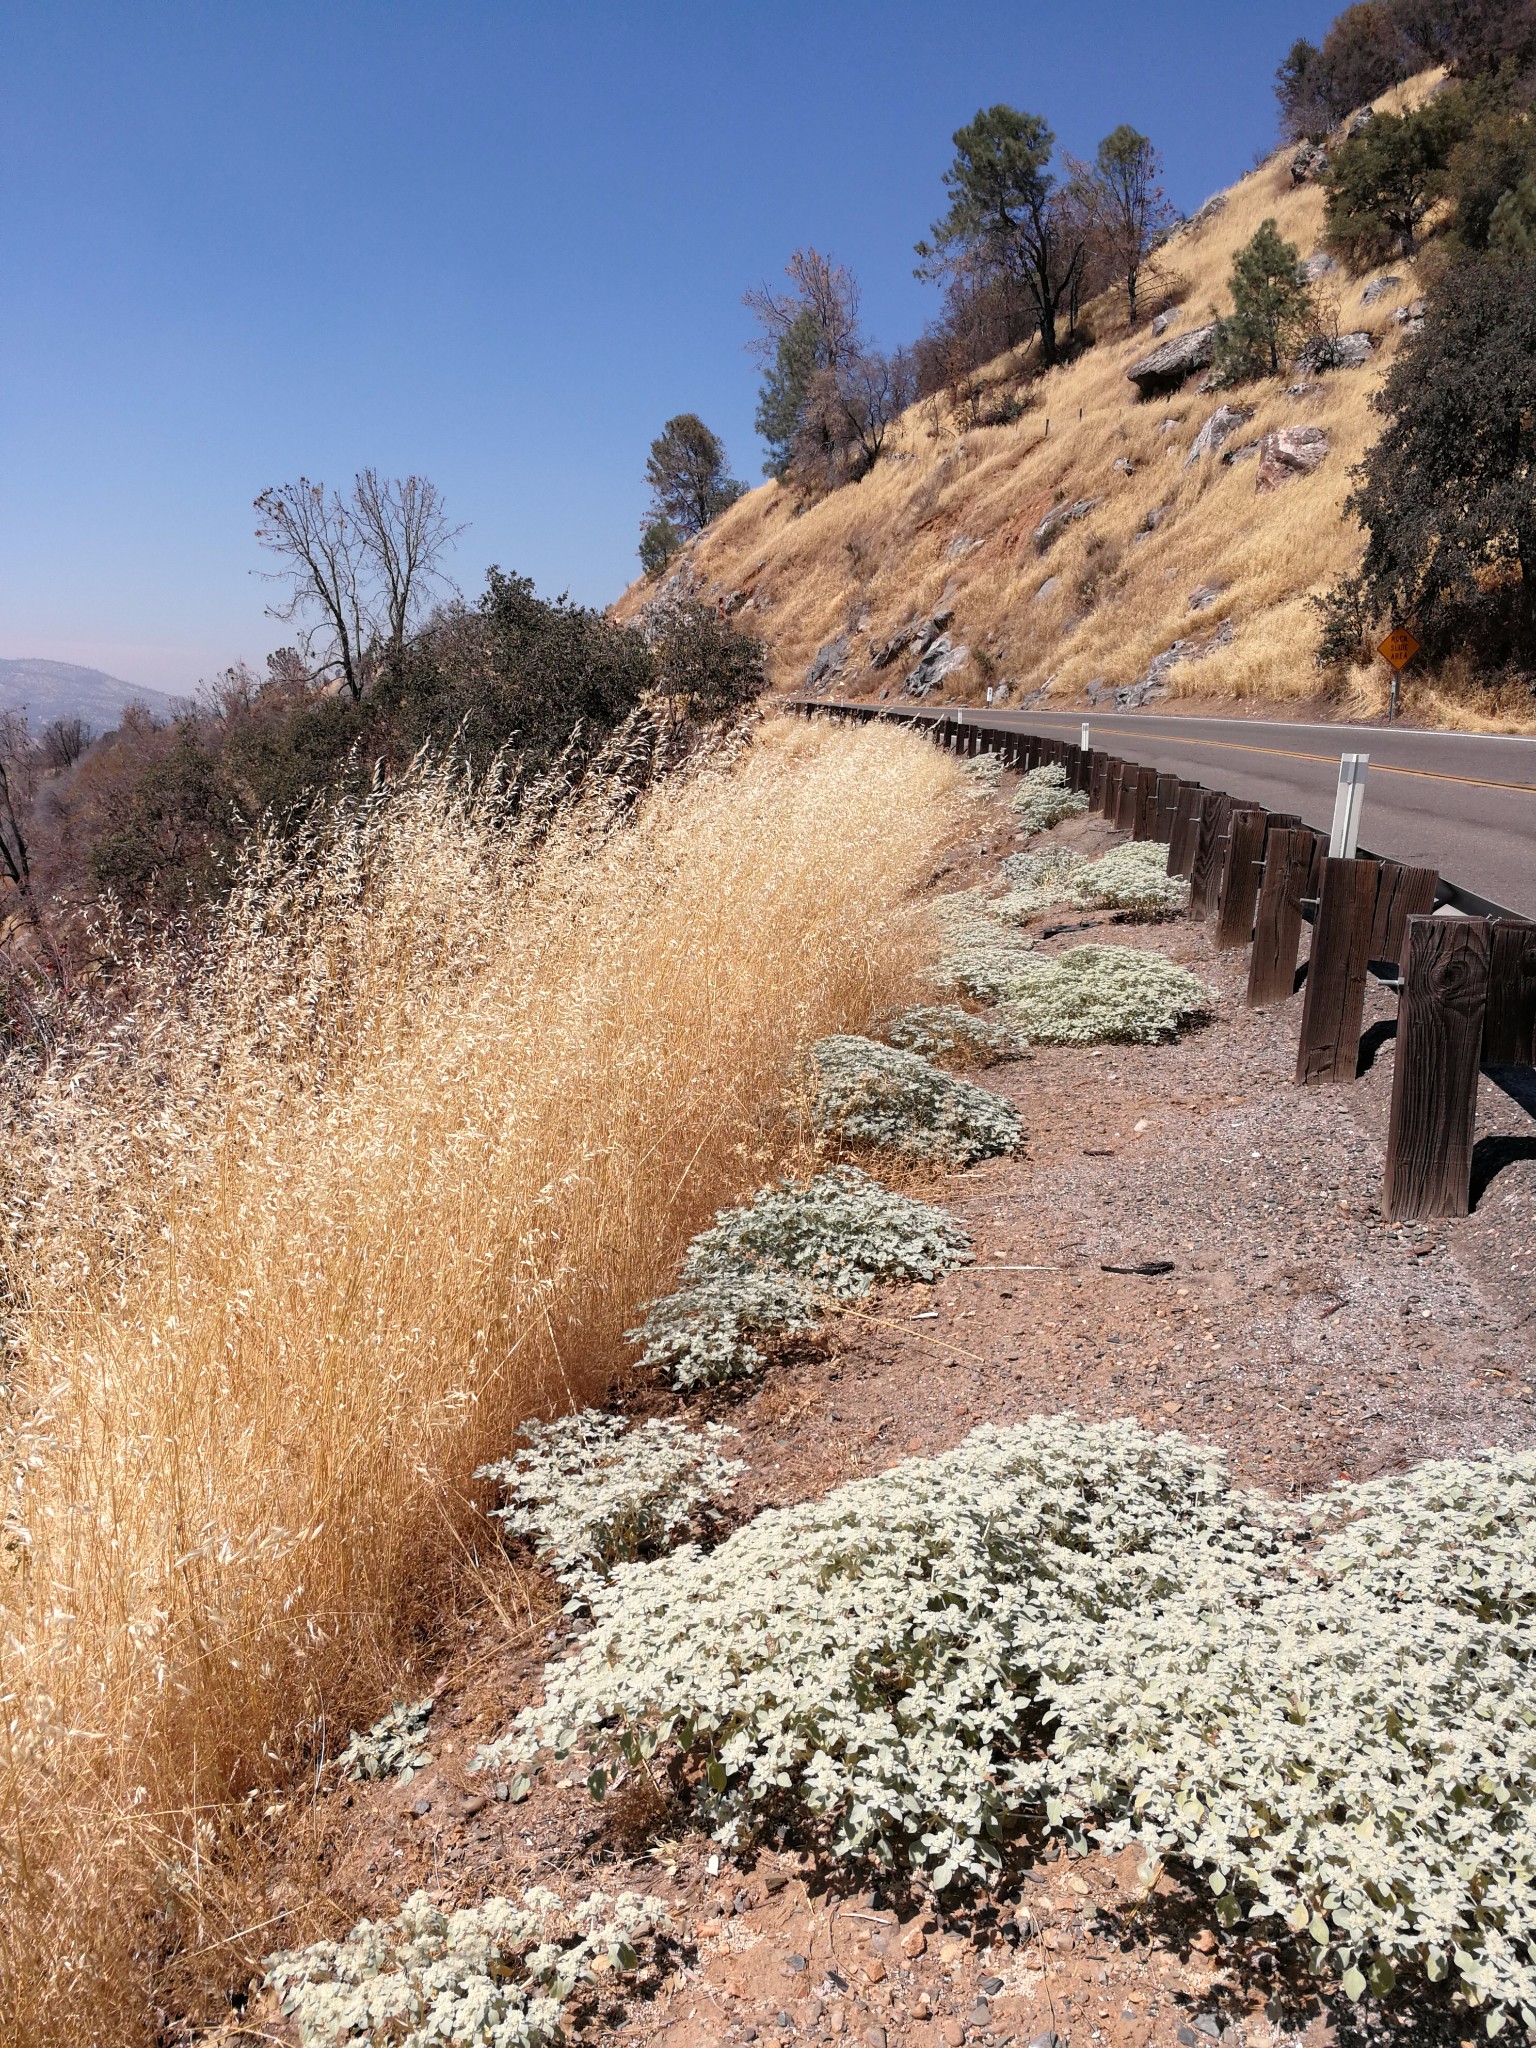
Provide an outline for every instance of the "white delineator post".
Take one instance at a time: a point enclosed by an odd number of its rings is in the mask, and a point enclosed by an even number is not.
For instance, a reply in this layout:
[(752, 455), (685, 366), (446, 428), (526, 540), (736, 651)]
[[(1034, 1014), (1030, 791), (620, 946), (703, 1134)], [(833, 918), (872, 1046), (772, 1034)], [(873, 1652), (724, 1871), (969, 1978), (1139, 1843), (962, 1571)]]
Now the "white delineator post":
[(1084, 752), (1090, 751), (1090, 725), (1089, 721), (1083, 721), (1081, 729), (1081, 746)]
[(1368, 754), (1346, 754), (1341, 757), (1335, 807), (1329, 845), (1329, 857), (1355, 859), (1358, 845), (1360, 817), (1369, 758)]

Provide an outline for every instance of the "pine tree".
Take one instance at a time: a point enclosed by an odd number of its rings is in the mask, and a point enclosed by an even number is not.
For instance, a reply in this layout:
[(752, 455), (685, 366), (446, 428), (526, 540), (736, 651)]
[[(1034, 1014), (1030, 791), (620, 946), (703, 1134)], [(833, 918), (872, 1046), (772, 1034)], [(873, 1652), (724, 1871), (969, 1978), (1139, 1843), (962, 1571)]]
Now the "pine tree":
[(814, 311), (807, 306), (778, 338), (773, 358), (764, 373), (755, 422), (756, 430), (769, 449), (763, 473), (782, 482), (788, 473), (796, 439), (804, 420), (814, 378), (827, 367), (823, 329)]
[(1218, 373), (1227, 383), (1264, 375), (1279, 376), (1282, 364), (1305, 337), (1313, 317), (1312, 292), (1301, 266), (1298, 248), (1282, 238), (1274, 218), (1268, 218), (1236, 257), (1230, 281), (1235, 311), (1219, 325), (1216, 362)]

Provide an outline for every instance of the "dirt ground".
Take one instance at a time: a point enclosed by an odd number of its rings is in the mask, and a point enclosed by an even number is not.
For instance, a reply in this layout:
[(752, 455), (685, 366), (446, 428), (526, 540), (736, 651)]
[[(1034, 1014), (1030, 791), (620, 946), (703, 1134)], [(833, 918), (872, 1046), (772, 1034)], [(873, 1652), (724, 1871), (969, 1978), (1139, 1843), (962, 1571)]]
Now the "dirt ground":
[[(886, 1289), (742, 1394), (682, 1405), (734, 1424), (748, 1468), (733, 1504), (738, 1518), (957, 1443), (974, 1425), (1072, 1409), (1087, 1420), (1127, 1416), (1222, 1446), (1239, 1480), (1289, 1496), (1484, 1447), (1536, 1442), (1536, 1123), (1487, 1080), (1479, 1102), (1474, 1214), (1461, 1221), (1394, 1227), (1378, 1211), (1391, 1076), (1393, 998), (1371, 985), (1363, 1073), (1353, 1085), (1303, 1090), (1292, 1082), (1301, 997), (1265, 1013), (1243, 1008), (1246, 952), (1216, 954), (1206, 930), (1185, 919), (1101, 934), (1168, 953), (1220, 990), (1217, 1018), (1172, 1045), (1045, 1051), (973, 1076), (1017, 1104), (1029, 1134), (1022, 1152), (924, 1185), (971, 1226), (977, 1259), (935, 1286)], [(547, 1587), (512, 1571), (461, 1617), (434, 1677), (433, 1764), (407, 1785), (334, 1786), (295, 1807), (266, 1900), (286, 1942), (389, 1912), (418, 1884), (456, 1905), (533, 1881), (656, 1891), (672, 1904), (676, 1936), (660, 1963), (579, 2014), (580, 2038), (685, 2047), (848, 2040), (881, 2048), (956, 2048), (964, 2041), (1115, 2048), (1383, 2040), (1434, 2043), (1482, 2038), (1472, 2015), (1402, 1996), (1383, 2009), (1321, 1999), (1285, 1956), (1251, 1935), (1224, 1936), (1170, 1875), (1146, 1894), (1134, 1859), (1026, 1848), (998, 1894), (954, 1915), (780, 1848), (731, 1863), (678, 1817), (616, 1812), (575, 1790), (541, 1786), (521, 1805), (498, 1799), (464, 1766), (533, 1693), (563, 1624)], [(969, 885), (1016, 844), (1001, 806), (981, 804), (976, 836), (935, 879), (939, 889)], [(1099, 819), (1077, 819), (1048, 837), (1094, 853), (1117, 838)], [(234, 2024), (247, 2040), (290, 2038), (260, 2002)], [(1092, 919), (1074, 917), (1048, 950), (1080, 944)]]

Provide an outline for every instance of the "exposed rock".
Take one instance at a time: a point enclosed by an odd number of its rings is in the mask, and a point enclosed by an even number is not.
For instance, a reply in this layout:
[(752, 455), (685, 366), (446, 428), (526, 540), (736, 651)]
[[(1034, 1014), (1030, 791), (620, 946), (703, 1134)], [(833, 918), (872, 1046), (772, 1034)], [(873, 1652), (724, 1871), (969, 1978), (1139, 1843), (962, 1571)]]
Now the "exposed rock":
[(842, 673), (849, 646), (849, 636), (845, 633), (821, 646), (807, 671), (803, 688), (809, 693), (828, 687)]
[(946, 550), (946, 560), (958, 560), (981, 545), (980, 541), (960, 533), (952, 539)]
[(929, 623), (935, 634), (944, 631), (950, 624), (953, 618), (953, 607), (944, 606), (934, 612)]
[(1193, 235), (1198, 234), (1216, 218), (1227, 207), (1229, 194), (1223, 192), (1215, 195), (1206, 201), (1188, 221), (1186, 230)]
[(1250, 440), (1234, 448), (1225, 449), (1220, 458), (1223, 466), (1231, 466), (1253, 459), (1259, 454), (1261, 445), (1260, 440)]
[(1353, 139), (1361, 134), (1374, 118), (1374, 108), (1366, 107), (1356, 111), (1349, 119), (1346, 129), (1347, 138)]
[(1302, 273), (1308, 282), (1316, 282), (1328, 275), (1337, 271), (1339, 267), (1336, 258), (1326, 252), (1317, 252), (1307, 258), (1301, 265)]
[(1318, 382), (1301, 379), (1285, 387), (1285, 396), (1295, 399), (1311, 398), (1318, 395), (1323, 388)]
[(1085, 694), (1090, 704), (1096, 705), (1114, 696), (1114, 690), (1100, 678), (1095, 678), (1086, 685)]
[(940, 635), (926, 650), (921, 659), (908, 675), (904, 686), (906, 694), (919, 698), (925, 697), (952, 673), (967, 664), (970, 651), (966, 645), (953, 645), (948, 635)]
[(1128, 380), (1136, 384), (1142, 398), (1149, 398), (1175, 390), (1190, 377), (1208, 368), (1214, 357), (1217, 324), (1212, 322), (1173, 338), (1134, 363), (1126, 372)]
[(1135, 464), (1130, 458), (1122, 456), (1115, 459), (1113, 466), (1115, 472), (1128, 478), (1134, 477), (1135, 471)]
[(1224, 404), (1208, 418), (1195, 437), (1185, 462), (1186, 468), (1196, 465), (1204, 458), (1219, 453), (1228, 439), (1254, 415), (1251, 408)]
[(1152, 661), (1144, 675), (1134, 684), (1113, 691), (1115, 704), (1122, 709), (1138, 709), (1167, 695), (1171, 670), (1183, 663), (1200, 661), (1218, 649), (1231, 644), (1233, 637), (1232, 620), (1223, 620), (1214, 633), (1202, 639), (1180, 639)]
[(1424, 298), (1418, 298), (1407, 306), (1397, 309), (1392, 316), (1394, 324), (1401, 326), (1412, 332), (1418, 332), (1423, 326), (1428, 305)]
[(1323, 429), (1313, 426), (1291, 426), (1263, 436), (1255, 488), (1261, 492), (1276, 490), (1292, 477), (1310, 475), (1321, 465), (1331, 449), (1329, 437)]
[(1165, 310), (1154, 317), (1150, 323), (1152, 335), (1159, 338), (1165, 334), (1173, 318), (1173, 310)]
[(1391, 291), (1400, 288), (1402, 281), (1400, 276), (1389, 274), (1372, 280), (1366, 284), (1360, 295), (1361, 304), (1368, 307), (1374, 305)]
[(1033, 541), (1037, 554), (1043, 555), (1069, 526), (1086, 517), (1103, 502), (1099, 499), (1081, 499), (1074, 501), (1065, 501), (1049, 511), (1034, 532)]
[(1206, 370), (1204, 375), (1199, 378), (1194, 387), (1196, 393), (1202, 395), (1209, 395), (1219, 388), (1219, 382), (1217, 373), (1214, 369)]
[(1371, 336), (1363, 330), (1334, 336), (1322, 334), (1316, 335), (1305, 346), (1296, 360), (1296, 368), (1306, 376), (1342, 369), (1361, 367), (1371, 359), (1373, 345)]
[(870, 666), (877, 670), (887, 667), (910, 643), (918, 631), (920, 622), (912, 621), (897, 629), (885, 642), (877, 644), (871, 652)]
[(1198, 612), (1210, 608), (1225, 592), (1226, 586), (1211, 584), (1201, 584), (1189, 597), (1189, 610)]
[(1309, 181), (1319, 182), (1325, 177), (1329, 162), (1328, 153), (1321, 145), (1304, 142), (1295, 150), (1290, 163), (1290, 174), (1293, 185), (1300, 185)]
[(1172, 507), (1165, 504), (1152, 507), (1143, 516), (1133, 537), (1133, 544), (1138, 544), (1144, 541), (1165, 522), (1171, 513)]
[(1053, 575), (1045, 579), (1035, 593), (1033, 602), (1038, 603), (1048, 601), (1055, 593), (1059, 587), (1059, 578)]

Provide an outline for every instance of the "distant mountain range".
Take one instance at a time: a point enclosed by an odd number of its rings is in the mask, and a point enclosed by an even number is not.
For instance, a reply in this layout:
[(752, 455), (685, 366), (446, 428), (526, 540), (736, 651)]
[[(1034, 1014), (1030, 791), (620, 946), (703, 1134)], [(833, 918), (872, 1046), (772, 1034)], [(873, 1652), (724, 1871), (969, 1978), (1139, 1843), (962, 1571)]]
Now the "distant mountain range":
[(97, 735), (117, 727), (128, 704), (137, 702), (146, 706), (158, 718), (170, 718), (174, 701), (166, 694), (136, 686), (93, 668), (40, 658), (0, 659), (0, 710), (25, 708), (34, 734), (58, 717), (81, 717)]

